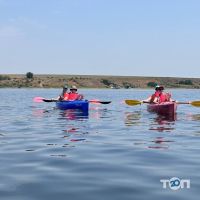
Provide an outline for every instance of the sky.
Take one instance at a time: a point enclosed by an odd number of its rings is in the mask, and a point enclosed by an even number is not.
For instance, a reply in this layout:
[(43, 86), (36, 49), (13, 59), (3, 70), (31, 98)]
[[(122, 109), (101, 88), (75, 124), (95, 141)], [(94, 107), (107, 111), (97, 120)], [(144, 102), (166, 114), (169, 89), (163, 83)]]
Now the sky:
[(195, 77), (200, 78), (200, 0), (0, 0), (0, 74), (23, 74), (30, 71), (35, 74), (68, 74), (91, 75), (117, 75), (132, 76)]

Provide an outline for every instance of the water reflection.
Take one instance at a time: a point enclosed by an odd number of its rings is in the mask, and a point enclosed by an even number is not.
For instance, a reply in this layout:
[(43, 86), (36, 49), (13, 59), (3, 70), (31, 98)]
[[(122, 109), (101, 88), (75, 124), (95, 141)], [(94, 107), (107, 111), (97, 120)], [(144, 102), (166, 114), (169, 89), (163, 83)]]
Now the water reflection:
[(45, 114), (49, 113), (55, 109), (51, 110), (43, 109), (33, 109), (32, 111), (32, 115), (35, 117), (44, 117)]
[(152, 130), (160, 132), (166, 131), (169, 132), (175, 129), (174, 124), (175, 126), (175, 121), (177, 120), (177, 116), (176, 115), (170, 116), (156, 115), (156, 116), (153, 121), (150, 125), (149, 131), (150, 130)]
[[(53, 127), (54, 131), (54, 134), (57, 135), (60, 131), (61, 129), (62, 133), (62, 136), (58, 135), (58, 138), (55, 140), (60, 140), (61, 137), (62, 142), (57, 143), (51, 142), (46, 143), (47, 147), (48, 147), (49, 155), (53, 157), (68, 157), (66, 154), (66, 149), (70, 149), (75, 147), (80, 143), (85, 141), (86, 139), (85, 135), (88, 134), (89, 126), (88, 128), (87, 122), (86, 122), (89, 117), (88, 112), (85, 112), (81, 110), (76, 109), (60, 110), (55, 108), (50, 110), (45, 109), (41, 109), (33, 110), (32, 115), (33, 113), (33, 117), (44, 118), (48, 117), (48, 121), (49, 119), (55, 126)], [(27, 149), (26, 151), (32, 151), (31, 149)], [(65, 123), (61, 123), (58, 121), (61, 121)], [(60, 143), (61, 145), (58, 144)]]
[(141, 114), (142, 116), (141, 111), (136, 111), (134, 112), (125, 112), (125, 122), (124, 122), (126, 126), (129, 126), (136, 125), (140, 124)]
[(67, 110), (62, 110), (60, 111), (60, 115), (61, 117), (66, 119), (69, 120), (85, 119), (89, 118), (88, 117), (88, 112), (86, 111), (74, 109), (69, 109)]
[[(175, 126), (175, 122), (177, 119), (177, 115), (169, 116), (158, 115), (156, 114), (154, 118), (149, 118), (150, 123), (149, 126), (149, 130), (152, 130), (160, 132), (166, 131), (170, 132), (170, 131), (174, 130)], [(136, 111), (134, 112), (125, 112), (125, 117), (124, 122), (126, 126), (140, 125), (142, 123), (141, 118), (142, 120), (142, 112), (140, 111)]]
[(56, 113), (52, 113), (52, 112), (59, 111), (58, 115), (57, 112), (56, 115), (61, 116), (61, 118), (67, 119), (69, 120), (84, 119), (88, 118), (88, 112), (86, 111), (76, 109), (60, 110), (56, 108), (54, 108), (49, 110), (47, 109), (39, 109), (33, 110), (32, 115), (36, 117), (43, 117), (50, 113), (54, 114)]
[(162, 149), (164, 150), (169, 148), (169, 145), (171, 142), (175, 142), (172, 140), (170, 140), (164, 137), (155, 137), (155, 139), (148, 141), (149, 140), (145, 141), (138, 141), (134, 143), (134, 145), (149, 149)]
[(172, 140), (168, 140), (163, 137), (156, 137), (155, 139), (151, 141), (152, 144), (148, 146), (148, 148), (153, 149), (168, 149), (169, 147), (168, 143), (175, 142)]
[(189, 114), (186, 116), (187, 120), (200, 121), (200, 114)]

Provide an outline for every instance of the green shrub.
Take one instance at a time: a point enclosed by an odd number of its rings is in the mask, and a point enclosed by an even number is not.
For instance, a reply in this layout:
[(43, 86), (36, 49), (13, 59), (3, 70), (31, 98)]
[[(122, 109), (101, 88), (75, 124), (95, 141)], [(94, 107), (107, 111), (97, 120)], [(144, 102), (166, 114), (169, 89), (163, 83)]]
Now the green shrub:
[(189, 85), (193, 85), (193, 82), (191, 80), (187, 79), (188, 80), (183, 80), (179, 81), (179, 84)]
[(10, 77), (6, 75), (0, 75), (0, 81), (3, 80), (10, 80)]
[(155, 82), (148, 82), (147, 85), (149, 87), (156, 87), (156, 85), (159, 85)]
[(131, 84), (132, 83), (126, 82), (121, 83), (123, 84), (123, 87), (127, 89), (135, 87)]
[(104, 85), (109, 86), (114, 83), (112, 83), (112, 82), (106, 79), (102, 79), (101, 81)]

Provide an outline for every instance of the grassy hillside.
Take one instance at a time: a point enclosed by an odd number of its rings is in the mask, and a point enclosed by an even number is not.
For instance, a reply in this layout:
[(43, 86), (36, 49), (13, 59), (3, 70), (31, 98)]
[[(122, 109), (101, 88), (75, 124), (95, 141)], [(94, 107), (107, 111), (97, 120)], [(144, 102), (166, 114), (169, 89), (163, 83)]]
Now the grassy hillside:
[(185, 78), (163, 77), (147, 77), (125, 76), (104, 76), (82, 75), (40, 75), (34, 74), (32, 78), (27, 78), (26, 74), (22, 75), (16, 74), (9, 74), (7, 75), (0, 75), (0, 87), (16, 87), (18, 88), (23, 87), (50, 88), (54, 88), (61, 87), (66, 84), (70, 86), (71, 85), (75, 85), (81, 88), (144, 88), (153, 87), (157, 83), (169, 88), (200, 88), (200, 78)]

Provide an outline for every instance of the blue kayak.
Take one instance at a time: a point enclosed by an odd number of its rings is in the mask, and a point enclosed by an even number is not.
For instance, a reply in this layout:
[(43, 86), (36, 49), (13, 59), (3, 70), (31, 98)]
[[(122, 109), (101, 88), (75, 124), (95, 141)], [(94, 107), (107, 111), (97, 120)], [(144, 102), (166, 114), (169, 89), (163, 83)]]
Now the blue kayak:
[(90, 103), (86, 100), (76, 100), (74, 101), (57, 101), (56, 104), (57, 108), (64, 110), (71, 109), (78, 109), (82, 110), (86, 112), (88, 112), (89, 104)]

